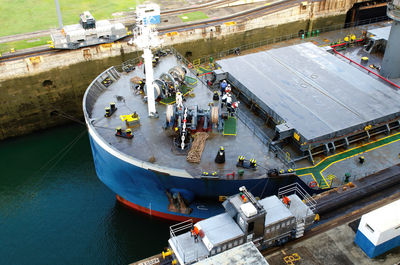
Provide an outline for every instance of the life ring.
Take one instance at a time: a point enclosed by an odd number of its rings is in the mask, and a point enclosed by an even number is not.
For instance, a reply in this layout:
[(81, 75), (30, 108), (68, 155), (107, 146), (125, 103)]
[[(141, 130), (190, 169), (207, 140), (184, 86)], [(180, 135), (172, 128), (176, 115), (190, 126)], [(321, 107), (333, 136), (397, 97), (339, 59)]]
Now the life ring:
[(190, 69), (194, 68), (193, 67), (193, 66), (190, 62), (188, 65), (189, 70)]
[(314, 188), (318, 186), (318, 183), (316, 181), (312, 181), (309, 183), (309, 186), (310, 188)]

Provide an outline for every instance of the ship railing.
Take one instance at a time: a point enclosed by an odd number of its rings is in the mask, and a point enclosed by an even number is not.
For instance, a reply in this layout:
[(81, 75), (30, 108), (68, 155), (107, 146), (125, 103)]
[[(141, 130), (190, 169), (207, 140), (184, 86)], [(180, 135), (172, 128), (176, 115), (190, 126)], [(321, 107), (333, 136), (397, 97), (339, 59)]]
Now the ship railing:
[(108, 89), (108, 87), (104, 86), (102, 83), (103, 80), (108, 77), (114, 81), (118, 80), (120, 77), (118, 72), (114, 66), (112, 66), (104, 71), (95, 78), (89, 86), (86, 92), (85, 93), (84, 98), (85, 106), (84, 104), (85, 110), (89, 116), (90, 117), (91, 115), (93, 106), (100, 94), (104, 91)]
[(194, 68), (189, 66), (193, 64), (188, 60), (173, 47), (169, 47), (169, 48), (174, 55), (188, 68), (191, 73), (195, 76), (202, 82), (205, 84), (207, 84), (206, 83), (205, 79), (198, 76), (197, 75), (197, 70)]
[(237, 116), (253, 133), (264, 145), (269, 146), (272, 140), (268, 137), (268, 135), (248, 117), (244, 112), (239, 109), (236, 114), (237, 114)]
[(272, 151), (276, 154), (276, 155), (288, 168), (295, 169), (296, 165), (294, 161), (290, 158), (292, 156), (288, 155), (288, 153), (283, 151), (279, 146), (270, 144), (272, 141), (264, 131), (258, 126), (243, 112), (239, 110), (238, 112), (237, 110), (237, 116), (253, 133), (258, 139)]
[(124, 72), (124, 68), (130, 66), (132, 66), (137, 67), (140, 63), (142, 59), (141, 57), (137, 57), (135, 58), (134, 58), (124, 61), (122, 64), (114, 66), (117, 71), (121, 73)]
[(315, 199), (310, 196), (304, 188), (300, 186), (300, 184), (296, 182), (286, 186), (279, 188), (278, 193), (278, 197), (281, 198), (293, 194), (295, 194), (300, 197), (307, 206), (314, 212), (315, 212), (316, 206), (317, 203)]
[(183, 222), (170, 226), (170, 237), (172, 238), (189, 231), (193, 228), (193, 221), (194, 220), (190, 219)]
[(286, 152), (278, 146), (276, 145), (271, 144), (270, 146), (270, 150), (272, 150), (279, 159), (284, 162), (287, 167), (292, 169), (296, 169), (296, 164), (292, 158), (291, 160), (291, 156), (290, 153)]

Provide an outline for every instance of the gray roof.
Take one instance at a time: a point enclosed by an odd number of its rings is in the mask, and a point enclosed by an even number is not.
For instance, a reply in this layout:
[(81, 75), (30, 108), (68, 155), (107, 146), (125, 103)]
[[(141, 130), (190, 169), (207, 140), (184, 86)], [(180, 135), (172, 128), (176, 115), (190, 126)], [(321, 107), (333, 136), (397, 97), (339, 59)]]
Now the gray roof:
[(285, 205), (275, 196), (271, 196), (263, 199), (258, 202), (263, 206), (266, 211), (265, 226), (269, 226), (269, 225), (277, 222), (283, 220), (293, 217), (293, 215)]
[(311, 43), (307, 42), (300, 44), (221, 60), (217, 62), (225, 72), (232, 76), (260, 100), (260, 106), (266, 105), (278, 116), (287, 122), (309, 141), (341, 136), (362, 128), (371, 121), (384, 117), (388, 120), (387, 115), (399, 114), (400, 108), (400, 97), (399, 93), (346, 62)]
[(197, 223), (201, 228), (204, 232), (205, 235), (214, 246), (230, 240), (245, 235), (242, 231), (232, 218), (228, 213), (224, 213), (201, 221)]
[(254, 265), (267, 265), (269, 264), (251, 241), (248, 243), (244, 244), (226, 251), (219, 254), (198, 262), (194, 264), (196, 265)]

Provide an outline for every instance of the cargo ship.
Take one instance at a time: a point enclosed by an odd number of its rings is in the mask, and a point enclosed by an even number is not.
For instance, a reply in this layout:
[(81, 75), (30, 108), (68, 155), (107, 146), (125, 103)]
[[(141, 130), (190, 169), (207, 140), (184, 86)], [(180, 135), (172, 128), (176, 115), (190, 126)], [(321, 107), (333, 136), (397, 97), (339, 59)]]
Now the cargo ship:
[[(333, 179), (328, 177), (326, 168), (318, 169), (326, 163), (343, 163), (342, 170), (350, 171), (351, 167), (366, 174), (377, 168), (368, 165), (360, 169), (365, 160), (364, 156), (359, 156), (357, 165), (348, 164), (348, 158), (376, 149), (376, 145), (383, 146), (397, 141), (400, 115), (400, 94), (394, 89), (395, 83), (387, 84), (374, 69), (376, 77), (362, 71), (337, 54), (338, 46), (319, 47), (311, 43), (304, 43), (253, 54), (229, 58), (210, 63), (208, 72), (200, 75), (186, 59), (172, 48), (154, 51), (160, 44), (155, 29), (151, 24), (159, 22), (159, 13), (153, 13), (156, 8), (150, 5), (138, 7), (138, 25), (134, 43), (143, 50), (144, 64), (140, 58), (106, 70), (93, 80), (84, 95), (83, 108), (93, 154), (96, 172), (101, 181), (116, 193), (117, 200), (125, 205), (150, 215), (178, 221), (204, 219), (223, 212), (220, 201), (236, 193), (239, 187), (246, 186), (250, 192), (261, 199), (278, 193), (279, 188), (295, 183), (311, 195), (319, 193), (334, 186)], [(357, 38), (351, 38), (342, 44), (351, 53), (360, 48)], [(316, 164), (315, 156), (326, 157)], [(346, 150), (337, 156), (335, 152), (339, 148)], [(375, 145), (363, 144), (373, 139)], [(357, 82), (361, 82), (363, 89), (359, 89)], [(349, 89), (354, 96), (349, 96)], [(390, 136), (381, 137), (382, 133)]]

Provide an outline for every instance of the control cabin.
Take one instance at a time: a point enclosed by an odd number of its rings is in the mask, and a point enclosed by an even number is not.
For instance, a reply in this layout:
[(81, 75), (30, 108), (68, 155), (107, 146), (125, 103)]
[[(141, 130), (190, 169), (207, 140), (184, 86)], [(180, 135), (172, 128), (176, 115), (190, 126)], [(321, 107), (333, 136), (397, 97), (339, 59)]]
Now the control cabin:
[(83, 29), (92, 29), (96, 28), (96, 21), (89, 11), (85, 11), (84, 13), (80, 14), (80, 24), (81, 24)]

